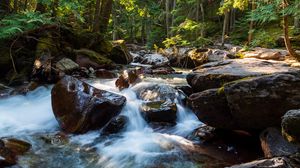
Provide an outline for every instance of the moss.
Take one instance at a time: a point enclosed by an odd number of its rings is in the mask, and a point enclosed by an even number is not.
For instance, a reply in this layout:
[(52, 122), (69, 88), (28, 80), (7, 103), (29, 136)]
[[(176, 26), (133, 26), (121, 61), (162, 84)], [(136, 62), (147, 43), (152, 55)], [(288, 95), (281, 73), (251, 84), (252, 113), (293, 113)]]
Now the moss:
[(224, 94), (225, 92), (225, 87), (223, 85), (222, 87), (218, 89), (217, 94), (220, 95)]
[(246, 56), (242, 53), (240, 52), (239, 52), (238, 53), (237, 52), (235, 56), (237, 57), (235, 58), (242, 59)]
[(58, 52), (57, 47), (56, 49), (55, 43), (53, 39), (51, 34), (49, 33), (43, 37), (39, 38), (39, 41), (36, 47), (36, 52), (35, 56), (38, 57), (39, 57), (44, 53), (50, 52), (52, 56), (53, 55), (56, 55)]
[(86, 49), (82, 49), (80, 50), (75, 50), (75, 53), (78, 55), (83, 55), (87, 57), (98, 64), (101, 65), (108, 64), (106, 65), (111, 64), (114, 63), (109, 59), (102, 55), (94, 51)]

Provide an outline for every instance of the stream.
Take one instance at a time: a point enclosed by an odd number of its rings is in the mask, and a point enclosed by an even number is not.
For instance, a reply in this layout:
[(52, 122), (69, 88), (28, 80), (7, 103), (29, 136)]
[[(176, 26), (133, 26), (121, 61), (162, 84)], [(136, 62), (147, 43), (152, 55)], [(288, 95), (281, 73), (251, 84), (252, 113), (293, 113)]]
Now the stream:
[(185, 167), (222, 167), (223, 163), (221, 156), (215, 158), (207, 155), (208, 151), (204, 148), (197, 145), (197, 141), (188, 140), (187, 137), (192, 134), (195, 129), (202, 125), (193, 112), (182, 105), (179, 94), (175, 101), (178, 109), (176, 126), (170, 127), (164, 127), (155, 129), (148, 124), (142, 117), (139, 111), (139, 106), (142, 102), (133, 90), (137, 87), (144, 87), (150, 84), (165, 84), (173, 86), (186, 84), (185, 75), (181, 75), (173, 77), (145, 77), (142, 82), (130, 88), (120, 92), (115, 86), (115, 79), (104, 80), (96, 79), (86, 81), (97, 88), (120, 94), (127, 98), (127, 102), (120, 115), (126, 115), (130, 120), (125, 130), (120, 133), (111, 135), (102, 135), (101, 130), (96, 131), (92, 131), (82, 135), (68, 135), (61, 133), (57, 122), (53, 114), (51, 104), (51, 90), (52, 86), (40, 87), (25, 96), (18, 95), (0, 100), (0, 137), (12, 137), (27, 141), (33, 144), (31, 150), (19, 158), (18, 165), (24, 168), (39, 167), (55, 168), (59, 167), (78, 168), (86, 167), (113, 168), (172, 167), (184, 168)]

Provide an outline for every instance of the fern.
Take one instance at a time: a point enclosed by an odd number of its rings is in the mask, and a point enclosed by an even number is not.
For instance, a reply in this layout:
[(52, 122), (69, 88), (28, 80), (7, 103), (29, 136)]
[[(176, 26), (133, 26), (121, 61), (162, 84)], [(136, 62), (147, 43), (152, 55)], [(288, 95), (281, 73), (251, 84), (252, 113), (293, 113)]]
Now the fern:
[(0, 21), (0, 39), (8, 39), (13, 37), (19, 34), (29, 30), (35, 29), (43, 25), (48, 24), (52, 24), (53, 22), (51, 17), (47, 14), (41, 14), (37, 12), (23, 12), (25, 13), (15, 14), (7, 16), (1, 20)]

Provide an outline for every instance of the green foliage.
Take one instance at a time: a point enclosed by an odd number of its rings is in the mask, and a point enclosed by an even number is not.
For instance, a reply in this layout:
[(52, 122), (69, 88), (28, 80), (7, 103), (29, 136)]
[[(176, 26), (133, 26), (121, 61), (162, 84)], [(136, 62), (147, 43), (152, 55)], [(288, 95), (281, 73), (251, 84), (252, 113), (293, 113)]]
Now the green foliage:
[(35, 29), (43, 25), (53, 23), (52, 19), (51, 18), (48, 14), (41, 14), (37, 12), (26, 12), (22, 13), (10, 15), (9, 15), (0, 20), (0, 39), (7, 39), (29, 30)]
[(169, 48), (175, 46), (186, 46), (190, 44), (189, 42), (188, 44), (188, 41), (181, 39), (183, 38), (179, 35), (176, 35), (176, 36), (169, 38), (167, 38), (162, 42), (166, 48)]
[(264, 30), (260, 30), (259, 32), (255, 33), (255, 36), (253, 40), (250, 45), (254, 47), (258, 46), (267, 48), (271, 48), (276, 46), (276, 37), (278, 36), (274, 35), (274, 32), (268, 32)]

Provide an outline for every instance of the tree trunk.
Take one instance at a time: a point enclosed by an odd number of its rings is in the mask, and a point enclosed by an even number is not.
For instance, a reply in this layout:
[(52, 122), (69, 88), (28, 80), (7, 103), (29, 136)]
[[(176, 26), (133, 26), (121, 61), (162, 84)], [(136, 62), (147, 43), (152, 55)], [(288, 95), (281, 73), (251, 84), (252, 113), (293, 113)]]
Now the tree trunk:
[(165, 6), (166, 10), (165, 8), (166, 12), (166, 32), (168, 38), (169, 36), (169, 20), (170, 16), (169, 18), (170, 11), (169, 6), (169, 0), (166, 0), (165, 2)]
[(25, 0), (24, 5), (24, 6), (23, 10), (26, 11), (28, 6), (28, 0)]
[[(288, 51), (290, 55), (291, 56), (298, 60), (299, 62), (300, 60), (300, 56), (293, 50), (290, 40), (289, 36), (289, 32), (288, 28), (289, 28), (288, 20), (288, 16), (284, 14), (283, 18), (283, 22), (284, 26), (283, 25), (284, 33), (284, 39), (286, 48)], [(289, 7), (287, 6), (289, 5), (287, 0), (283, 0), (283, 8)]]
[(18, 11), (18, 0), (14, 0), (13, 2), (14, 8), (13, 9), (16, 14)]
[[(251, 44), (253, 38), (253, 34), (254, 22), (252, 18), (251, 17), (250, 25), (249, 25), (248, 40), (248, 45), (250, 45), (250, 42)], [(255, 0), (252, 0), (251, 5), (252, 10), (255, 10), (256, 6), (255, 8)]]
[(55, 17), (57, 16), (57, 9), (59, 6), (59, 0), (54, 0), (52, 4), (52, 16)]
[(10, 5), (10, 0), (1, 0), (0, 3), (0, 14), (8, 14), (10, 11), (10, 7), (9, 3)]
[[(171, 27), (173, 28), (175, 24), (175, 14), (172, 14)], [(177, 6), (176, 0), (173, 0), (173, 4), (172, 11), (176, 10), (176, 6)], [(173, 36), (173, 32), (171, 32), (171, 36)]]
[(105, 33), (107, 30), (108, 25), (112, 10), (113, 0), (102, 0), (100, 14), (100, 20), (99, 29), (101, 33)]
[[(203, 5), (203, 1), (201, 1), (200, 6), (202, 21), (203, 25), (205, 21), (205, 13)], [(201, 31), (201, 37), (204, 37), (204, 34), (205, 28), (206, 27), (202, 26)]]
[(117, 40), (118, 33), (117, 30), (118, 19), (117, 14), (116, 8), (114, 8), (113, 12), (112, 10), (113, 22), (113, 31), (112, 36), (113, 34), (113, 39), (114, 41)]
[(43, 13), (45, 13), (46, 12), (46, 8), (45, 4), (42, 3), (41, 0), (38, 0), (36, 8), (36, 11)]
[(230, 11), (226, 11), (225, 13), (223, 26), (222, 37), (222, 46), (224, 46), (225, 42), (225, 38), (228, 28), (229, 23), (228, 25), (229, 22), (229, 15)]
[(100, 14), (101, 4), (101, 0), (96, 0), (95, 10), (94, 17), (93, 32), (97, 32), (99, 31), (99, 27), (100, 23), (99, 24), (100, 20)]
[(300, 28), (300, 18), (298, 17), (294, 17), (294, 25), (295, 29), (299, 30)]

